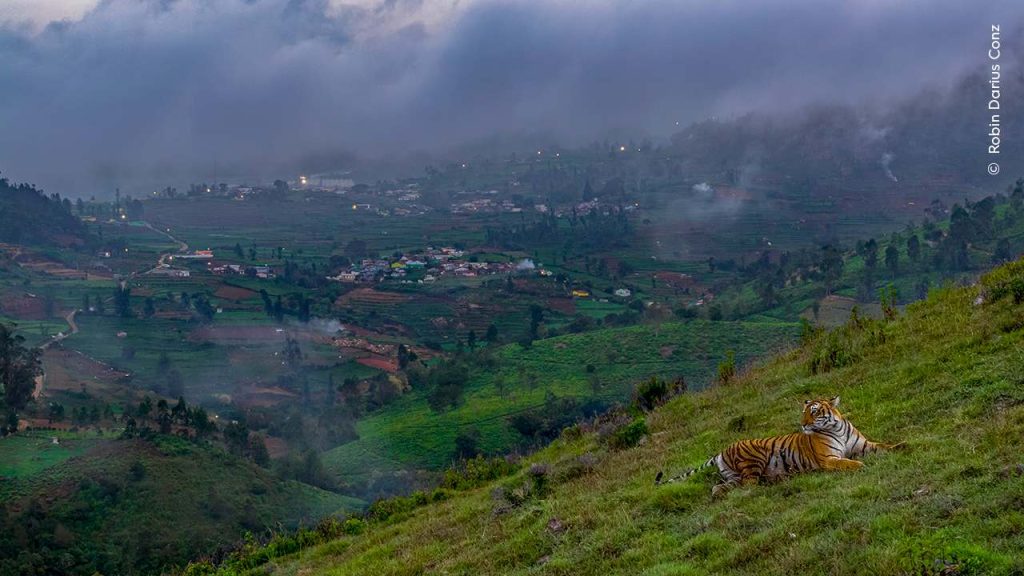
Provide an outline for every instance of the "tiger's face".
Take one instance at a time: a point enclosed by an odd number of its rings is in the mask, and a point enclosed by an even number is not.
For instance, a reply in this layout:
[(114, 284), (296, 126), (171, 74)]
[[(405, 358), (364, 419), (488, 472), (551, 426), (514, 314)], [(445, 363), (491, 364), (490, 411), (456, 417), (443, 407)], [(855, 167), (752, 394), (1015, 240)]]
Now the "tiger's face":
[(842, 415), (837, 409), (840, 398), (837, 396), (827, 400), (823, 399), (815, 400), (806, 400), (804, 406), (801, 421), (802, 429), (805, 434), (810, 434), (816, 431), (828, 430), (833, 429), (838, 422), (842, 420)]

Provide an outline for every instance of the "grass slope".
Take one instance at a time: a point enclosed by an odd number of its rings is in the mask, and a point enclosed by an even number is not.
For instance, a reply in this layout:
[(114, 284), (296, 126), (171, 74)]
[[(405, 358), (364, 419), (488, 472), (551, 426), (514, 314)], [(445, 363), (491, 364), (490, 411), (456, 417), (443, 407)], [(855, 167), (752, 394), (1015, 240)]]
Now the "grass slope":
[[(364, 534), (340, 538), (263, 566), (256, 573), (277, 575), (546, 574), (945, 574), (1020, 573), (1024, 568), (1024, 483), (1021, 450), (1024, 443), (1024, 307), (1004, 301), (974, 306), (978, 287), (939, 289), (926, 301), (911, 305), (902, 319), (886, 324), (870, 324), (869, 337), (854, 330), (832, 339), (847, 355), (847, 365), (819, 375), (810, 375), (809, 358), (828, 349), (829, 335), (748, 372), (731, 384), (681, 396), (647, 417), (652, 435), (637, 448), (609, 453), (591, 434), (564, 437), (529, 460), (551, 465), (548, 494), (498, 515), (491, 484), (371, 526)], [(803, 399), (841, 394), (848, 417), (868, 436), (880, 441), (907, 441), (906, 451), (869, 456), (862, 471), (847, 473), (809, 473), (769, 485), (738, 488), (719, 500), (710, 499), (711, 476), (698, 475), (688, 482), (660, 487), (651, 485), (655, 472), (695, 466), (736, 439), (796, 431)], [(593, 472), (576, 477), (561, 473), (586, 451), (597, 457)], [(497, 483), (508, 487), (523, 483), (528, 474), (525, 467), (517, 476)]]
[[(571, 396), (583, 401), (595, 397), (606, 402), (627, 401), (633, 384), (651, 375), (672, 378), (682, 375), (693, 387), (709, 380), (727, 351), (735, 351), (737, 362), (744, 362), (792, 343), (799, 333), (799, 325), (790, 323), (755, 323), (696, 321), (600, 330), (536, 341), (528, 350), (517, 344), (504, 346), (495, 353), (499, 370), (474, 374), (466, 389), (464, 401), (457, 407), (438, 414), (429, 409), (424, 392), (416, 392), (357, 422), (360, 439), (324, 454), (324, 464), (349, 481), (362, 478), (367, 471), (395, 470), (407, 466), (439, 468), (451, 463), (455, 438), (459, 431), (473, 427), (481, 432), (481, 448), (487, 452), (507, 452), (521, 439), (507, 423), (507, 416), (543, 405), (548, 391), (562, 397)], [(591, 378), (596, 375), (601, 383), (596, 392)]]

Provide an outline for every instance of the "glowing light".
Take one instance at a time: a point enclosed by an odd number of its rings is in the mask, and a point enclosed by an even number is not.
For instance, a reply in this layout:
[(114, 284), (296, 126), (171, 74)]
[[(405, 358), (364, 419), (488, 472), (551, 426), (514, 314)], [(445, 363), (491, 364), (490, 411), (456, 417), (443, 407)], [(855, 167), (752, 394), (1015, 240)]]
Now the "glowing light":
[(627, 148), (623, 145), (621, 146), (620, 147), (620, 152), (624, 152), (626, 149)]
[(357, 204), (353, 204), (352, 207), (353, 210), (357, 210)]

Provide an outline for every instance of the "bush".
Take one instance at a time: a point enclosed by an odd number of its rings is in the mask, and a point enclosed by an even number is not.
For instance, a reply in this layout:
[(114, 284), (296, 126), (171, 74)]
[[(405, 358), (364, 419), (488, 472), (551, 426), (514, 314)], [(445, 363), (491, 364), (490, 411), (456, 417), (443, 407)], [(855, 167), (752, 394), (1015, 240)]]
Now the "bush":
[(626, 449), (636, 446), (647, 435), (649, 431), (644, 418), (637, 418), (628, 424), (619, 428), (608, 437), (608, 445), (613, 449), (619, 450)]
[(735, 377), (736, 371), (735, 355), (733, 351), (731, 350), (726, 352), (726, 357), (718, 366), (718, 382), (723, 385), (727, 384)]
[(467, 460), (459, 467), (446, 470), (440, 485), (443, 488), (453, 490), (466, 490), (478, 487), (496, 479), (507, 476), (517, 471), (519, 467), (504, 458), (485, 458), (481, 455)]
[(642, 411), (650, 411), (666, 402), (674, 396), (686, 390), (686, 384), (682, 377), (671, 383), (656, 376), (652, 377), (637, 384), (633, 391), (633, 405)]

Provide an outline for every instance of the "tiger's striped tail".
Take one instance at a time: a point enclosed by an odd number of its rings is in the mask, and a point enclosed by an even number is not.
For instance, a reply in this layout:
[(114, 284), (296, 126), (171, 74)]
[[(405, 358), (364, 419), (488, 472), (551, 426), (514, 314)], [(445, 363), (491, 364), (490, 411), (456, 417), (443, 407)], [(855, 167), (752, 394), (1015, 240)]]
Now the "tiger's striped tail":
[(704, 469), (715, 464), (718, 457), (717, 454), (698, 467), (691, 469), (676, 476), (663, 480), (663, 472), (659, 471), (655, 479), (655, 485), (660, 485), (672, 483), (684, 480)]

